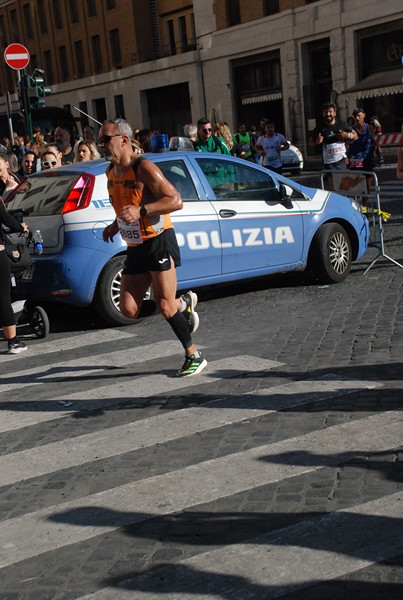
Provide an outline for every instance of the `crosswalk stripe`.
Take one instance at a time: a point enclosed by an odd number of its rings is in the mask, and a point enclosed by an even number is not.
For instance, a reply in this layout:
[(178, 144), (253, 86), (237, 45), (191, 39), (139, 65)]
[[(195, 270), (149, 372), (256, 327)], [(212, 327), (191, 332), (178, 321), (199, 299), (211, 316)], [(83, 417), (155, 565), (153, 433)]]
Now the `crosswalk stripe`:
[[(364, 389), (380, 387), (372, 382), (343, 380), (326, 376), (322, 379), (295, 382), (261, 390), (242, 398), (242, 406), (228, 408), (225, 404), (233, 404), (233, 400), (227, 399), (214, 400), (199, 406), (152, 417), (108, 429), (107, 436), (103, 430), (0, 457), (0, 486), (9, 484), (92, 461), (102, 459), (173, 440), (205, 431), (265, 415), (279, 408), (290, 408), (314, 402), (321, 402), (330, 398)], [(225, 371), (226, 361), (221, 361), (216, 372)], [(167, 383), (162, 377), (160, 392), (167, 389)], [(201, 380), (204, 384), (214, 380), (214, 375)], [(189, 385), (190, 381), (185, 378), (181, 382)], [(255, 396), (265, 398), (261, 401), (255, 400)], [(126, 387), (132, 386), (132, 382), (127, 382)], [(246, 357), (241, 357), (243, 365)]]
[[(208, 599), (221, 600), (225, 598), (254, 598), (263, 597), (267, 600), (281, 597), (299, 589), (346, 575), (392, 557), (401, 551), (402, 528), (397, 526), (401, 516), (402, 493), (398, 493), (320, 517), (307, 519), (301, 523), (277, 531), (242, 544), (235, 544), (200, 554), (172, 565), (166, 565), (119, 583), (118, 587), (108, 587), (91, 594), (82, 596), (80, 600), (123, 600), (134, 597), (138, 600), (178, 600), (182, 599), (205, 600), (208, 592)], [(173, 578), (179, 584), (174, 592), (170, 592)]]
[(0, 364), (9, 361), (15, 361), (19, 359), (25, 359), (37, 356), (41, 356), (54, 353), (63, 352), (76, 349), (82, 346), (89, 346), (112, 341), (137, 337), (138, 335), (119, 330), (109, 329), (107, 331), (101, 330), (73, 336), (46, 342), (42, 342), (29, 346), (27, 353), (15, 355), (0, 354)]
[(401, 442), (401, 426), (402, 414), (398, 411), (391, 411), (381, 414), (314, 432), (294, 438), (186, 467), (181, 470), (135, 482), (79, 499), (4, 521), (0, 525), (0, 567), (5, 566), (69, 544), (78, 543), (129, 524), (146, 520), (158, 515), (164, 515), (183, 510), (191, 506), (229, 496), (239, 492), (313, 471), (347, 460), (358, 453), (380, 452), (388, 450)]
[[(20, 389), (23, 385), (28, 386), (48, 383), (49, 379), (72, 379), (110, 368), (122, 368), (136, 363), (140, 363), (177, 354), (181, 352), (178, 342), (173, 340), (169, 340), (152, 344), (132, 347), (130, 350), (126, 349), (89, 356), (84, 359), (81, 357), (58, 362), (49, 366), (44, 365), (14, 372), (10, 377), (13, 381), (9, 383), (0, 384), (0, 393)], [(37, 375), (36, 381), (32, 381), (32, 375)], [(67, 380), (64, 385), (69, 385)]]
[[(209, 363), (208, 368), (197, 378), (191, 377), (179, 378), (160, 374), (132, 379), (128, 381), (98, 386), (89, 390), (58, 396), (52, 400), (62, 405), (75, 405), (74, 410), (54, 412), (56, 411), (4, 411), (0, 425), (0, 433), (10, 430), (71, 415), (77, 412), (77, 401), (81, 409), (90, 410), (114, 406), (123, 402), (139, 398), (147, 398), (158, 394), (187, 389), (191, 386), (216, 382), (218, 377), (222, 379), (228, 379), (246, 372), (256, 372), (269, 370), (284, 364), (271, 360), (243, 355)], [(139, 362), (162, 356), (178, 350), (178, 344), (174, 342), (156, 344), (151, 347), (141, 346), (142, 350), (134, 357), (130, 350), (131, 357), (130, 362)], [(117, 360), (116, 353), (110, 356), (111, 363)], [(52, 402), (51, 398), (46, 402)]]

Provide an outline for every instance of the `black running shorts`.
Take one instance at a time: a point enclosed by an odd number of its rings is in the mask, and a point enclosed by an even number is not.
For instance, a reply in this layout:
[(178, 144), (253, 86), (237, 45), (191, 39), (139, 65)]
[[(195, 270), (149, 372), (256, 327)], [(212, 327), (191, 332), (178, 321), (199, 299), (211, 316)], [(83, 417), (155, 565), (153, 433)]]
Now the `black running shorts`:
[(178, 246), (174, 228), (169, 228), (157, 236), (148, 240), (137, 246), (128, 246), (126, 260), (124, 265), (123, 274), (140, 274), (151, 271), (165, 271), (171, 269), (171, 263), (170, 258), (172, 258), (176, 267), (181, 265), (180, 251)]

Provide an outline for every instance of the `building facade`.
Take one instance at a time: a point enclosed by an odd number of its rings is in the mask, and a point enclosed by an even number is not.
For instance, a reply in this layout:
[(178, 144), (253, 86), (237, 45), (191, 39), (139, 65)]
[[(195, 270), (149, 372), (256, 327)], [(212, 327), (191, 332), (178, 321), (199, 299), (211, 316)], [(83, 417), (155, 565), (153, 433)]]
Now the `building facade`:
[[(239, 122), (258, 125), (261, 117), (272, 118), (281, 132), (308, 153), (307, 138), (321, 116), (321, 104), (326, 101), (334, 101), (341, 117), (347, 118), (356, 105), (362, 106), (369, 116), (377, 114), (385, 131), (401, 131), (403, 123), (403, 4), (401, 0), (383, 0), (381, 11), (378, 0), (362, 0), (358, 3), (339, 0), (117, 0), (0, 0), (0, 43), (3, 50), (12, 42), (20, 42), (28, 48), (31, 58), (27, 73), (37, 67), (45, 70), (45, 82), (53, 91), (46, 104), (66, 107), (85, 124), (90, 115), (98, 121), (117, 115), (125, 116), (135, 127), (148, 127), (173, 134), (181, 134), (183, 125), (204, 116), (214, 120), (226, 120), (234, 130)], [(3, 62), (0, 66), (0, 110), (5, 110), (5, 92), (10, 91), (14, 107), (18, 104), (16, 73)]]

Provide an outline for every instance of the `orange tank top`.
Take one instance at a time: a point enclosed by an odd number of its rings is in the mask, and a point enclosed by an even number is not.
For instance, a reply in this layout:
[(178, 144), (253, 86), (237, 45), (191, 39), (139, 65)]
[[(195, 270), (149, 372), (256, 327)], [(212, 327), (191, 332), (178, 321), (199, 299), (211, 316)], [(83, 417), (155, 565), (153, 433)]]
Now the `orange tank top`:
[[(131, 205), (139, 206), (152, 203), (152, 199), (148, 196), (147, 201), (143, 202), (143, 190), (139, 189), (137, 181), (136, 173), (140, 160), (147, 160), (140, 157), (122, 176), (116, 176), (112, 165), (108, 166), (107, 173), (109, 198), (117, 217), (124, 206)], [(128, 225), (118, 219), (119, 230), (124, 241), (130, 246), (136, 246), (152, 238), (157, 236), (165, 230), (173, 227), (169, 214), (140, 217), (138, 222)]]

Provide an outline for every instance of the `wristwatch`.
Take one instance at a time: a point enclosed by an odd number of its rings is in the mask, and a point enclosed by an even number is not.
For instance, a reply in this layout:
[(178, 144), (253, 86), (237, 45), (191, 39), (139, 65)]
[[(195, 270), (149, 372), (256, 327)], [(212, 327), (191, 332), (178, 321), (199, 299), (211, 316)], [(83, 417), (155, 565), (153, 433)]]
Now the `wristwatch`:
[(140, 215), (141, 217), (145, 217), (146, 216), (148, 212), (146, 207), (143, 204), (140, 209)]

